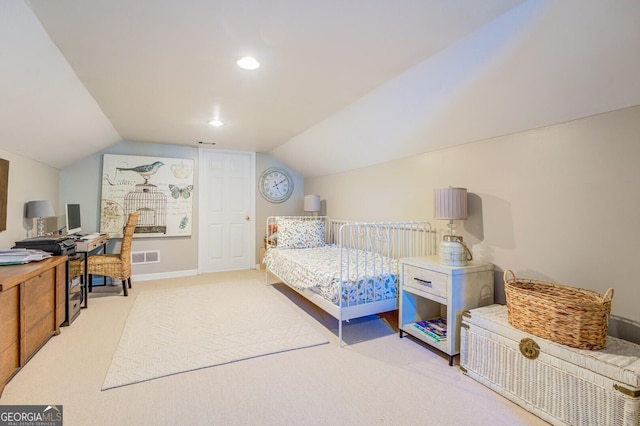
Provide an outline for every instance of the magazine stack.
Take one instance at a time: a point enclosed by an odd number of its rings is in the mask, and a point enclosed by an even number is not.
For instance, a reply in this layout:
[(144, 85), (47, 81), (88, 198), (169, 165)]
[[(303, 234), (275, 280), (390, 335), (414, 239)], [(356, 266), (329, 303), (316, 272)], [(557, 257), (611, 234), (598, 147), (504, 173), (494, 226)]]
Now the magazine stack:
[(412, 325), (417, 329), (429, 339), (436, 342), (445, 342), (447, 338), (447, 326), (445, 318), (434, 318), (434, 319), (418, 321)]

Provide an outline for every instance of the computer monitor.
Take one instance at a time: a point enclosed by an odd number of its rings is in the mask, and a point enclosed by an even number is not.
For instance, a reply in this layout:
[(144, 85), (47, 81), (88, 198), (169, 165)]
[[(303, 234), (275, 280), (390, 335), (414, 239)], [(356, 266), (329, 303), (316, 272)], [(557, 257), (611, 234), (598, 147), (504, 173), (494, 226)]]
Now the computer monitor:
[(66, 206), (66, 222), (67, 234), (74, 234), (78, 233), (82, 231), (80, 209), (80, 204), (71, 204), (67, 203)]

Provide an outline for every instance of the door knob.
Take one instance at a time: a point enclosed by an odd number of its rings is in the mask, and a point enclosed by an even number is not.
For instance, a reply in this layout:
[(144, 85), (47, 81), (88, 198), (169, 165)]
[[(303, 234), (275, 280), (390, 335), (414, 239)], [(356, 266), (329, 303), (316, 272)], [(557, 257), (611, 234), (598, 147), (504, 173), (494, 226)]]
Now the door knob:
[(250, 220), (250, 216), (245, 216), (245, 220), (248, 221)]

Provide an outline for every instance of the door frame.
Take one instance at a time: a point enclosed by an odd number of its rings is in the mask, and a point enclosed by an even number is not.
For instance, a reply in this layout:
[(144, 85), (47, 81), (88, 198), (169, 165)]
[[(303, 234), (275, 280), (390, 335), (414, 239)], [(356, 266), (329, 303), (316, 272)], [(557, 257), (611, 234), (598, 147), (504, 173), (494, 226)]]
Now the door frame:
[(201, 252), (203, 249), (203, 241), (201, 237), (202, 234), (200, 230), (204, 229), (203, 224), (205, 216), (204, 207), (207, 199), (205, 193), (202, 189), (204, 180), (203, 153), (245, 155), (249, 156), (250, 160), (250, 183), (248, 188), (250, 201), (249, 209), (251, 217), (249, 228), (250, 236), (247, 249), (249, 250), (249, 269), (256, 269), (256, 165), (256, 153), (247, 151), (239, 151), (215, 149), (204, 147), (198, 147), (198, 174), (199, 180), (198, 203), (198, 250), (197, 254), (198, 262), (198, 274), (202, 274)]

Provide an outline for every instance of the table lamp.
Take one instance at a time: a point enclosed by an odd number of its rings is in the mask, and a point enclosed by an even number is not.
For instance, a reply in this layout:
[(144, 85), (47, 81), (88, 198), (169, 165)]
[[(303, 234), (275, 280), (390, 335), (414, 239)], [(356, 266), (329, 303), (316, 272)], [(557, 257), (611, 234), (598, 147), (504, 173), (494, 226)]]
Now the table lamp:
[(312, 212), (315, 216), (321, 209), (321, 200), (319, 195), (305, 195), (303, 203), (305, 212)]
[(465, 220), (467, 217), (467, 188), (449, 188), (434, 189), (434, 215), (435, 219), (444, 219), (449, 220), (449, 235), (444, 235), (439, 247), (440, 260), (442, 264), (453, 266), (465, 266), (472, 257), (471, 253), (463, 241), (463, 237), (454, 235), (453, 224), (453, 220)]
[(37, 218), (37, 236), (45, 236), (44, 229), (44, 218), (49, 217), (56, 216), (51, 203), (49, 200), (38, 200), (36, 201), (28, 201), (26, 208), (26, 218)]

